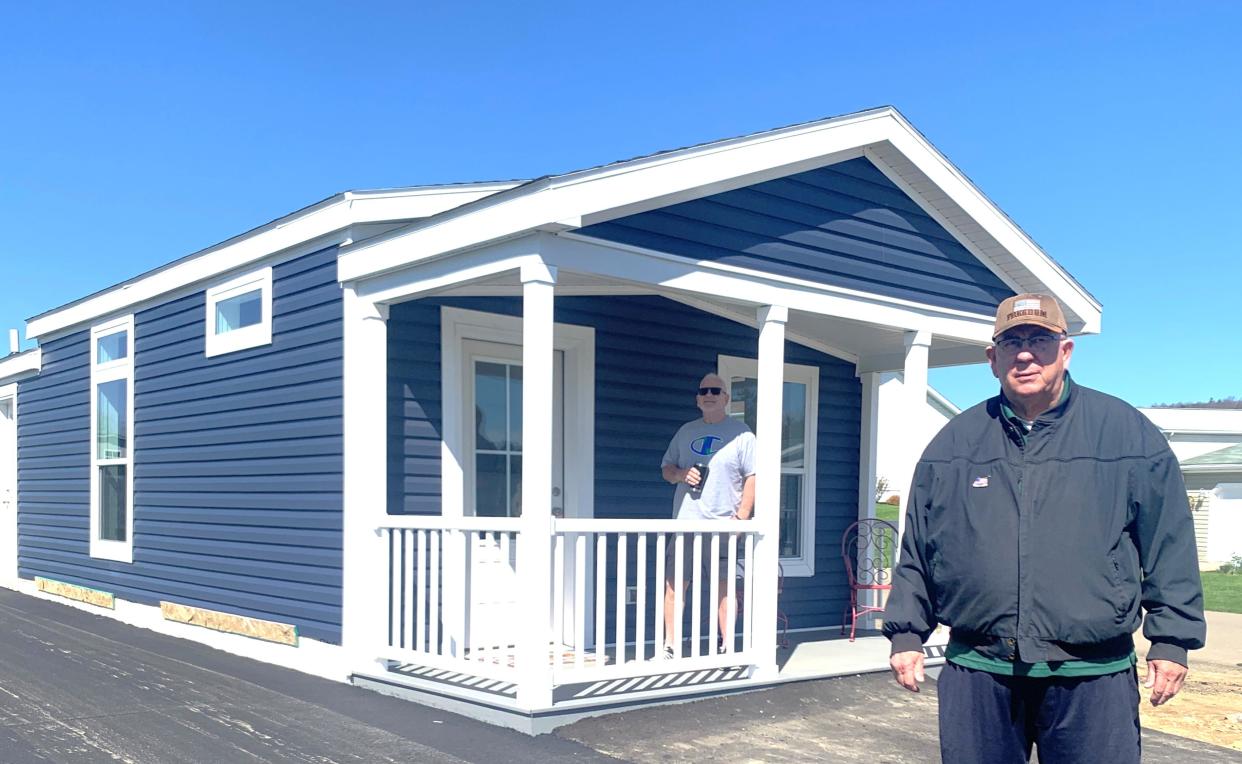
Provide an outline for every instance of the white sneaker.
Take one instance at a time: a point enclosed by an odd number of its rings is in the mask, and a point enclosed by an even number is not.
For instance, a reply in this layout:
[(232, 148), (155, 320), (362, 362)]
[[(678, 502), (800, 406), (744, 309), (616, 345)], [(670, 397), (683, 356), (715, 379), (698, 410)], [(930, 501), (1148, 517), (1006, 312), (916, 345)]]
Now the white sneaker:
[(670, 645), (665, 645), (663, 650), (662, 657), (665, 660), (672, 660), (677, 657), (675, 653), (674, 648)]

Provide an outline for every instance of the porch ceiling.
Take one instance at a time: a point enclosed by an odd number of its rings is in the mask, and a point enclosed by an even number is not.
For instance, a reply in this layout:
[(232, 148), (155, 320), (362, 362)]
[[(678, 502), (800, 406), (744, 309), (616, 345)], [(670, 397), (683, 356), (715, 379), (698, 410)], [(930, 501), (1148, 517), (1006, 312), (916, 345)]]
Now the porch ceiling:
[[(791, 309), (785, 331), (789, 340), (857, 364), (859, 372), (902, 370), (904, 361), (904, 331), (898, 328), (845, 318)], [(658, 295), (757, 329), (756, 311), (764, 303), (673, 289), (588, 273), (560, 270), (554, 294), (559, 297), (638, 295)], [(511, 270), (448, 287), (431, 293), (438, 296), (498, 296), (521, 297), (522, 285), (517, 271)], [(929, 352), (929, 367), (940, 367), (984, 362), (985, 343), (973, 343), (934, 334)]]

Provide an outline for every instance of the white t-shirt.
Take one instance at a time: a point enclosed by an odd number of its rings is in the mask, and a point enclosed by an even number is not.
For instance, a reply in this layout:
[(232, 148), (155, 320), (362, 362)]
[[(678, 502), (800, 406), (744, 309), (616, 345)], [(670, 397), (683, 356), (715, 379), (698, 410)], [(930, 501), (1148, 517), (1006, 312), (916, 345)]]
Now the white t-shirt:
[(684, 482), (678, 483), (673, 502), (674, 516), (678, 519), (729, 519), (740, 504), (745, 478), (755, 474), (754, 460), (755, 438), (742, 420), (727, 417), (720, 422), (709, 424), (701, 418), (684, 424), (673, 437), (664, 455), (661, 466), (674, 465), (685, 470), (699, 463), (706, 463), (710, 472), (701, 493), (696, 496)]

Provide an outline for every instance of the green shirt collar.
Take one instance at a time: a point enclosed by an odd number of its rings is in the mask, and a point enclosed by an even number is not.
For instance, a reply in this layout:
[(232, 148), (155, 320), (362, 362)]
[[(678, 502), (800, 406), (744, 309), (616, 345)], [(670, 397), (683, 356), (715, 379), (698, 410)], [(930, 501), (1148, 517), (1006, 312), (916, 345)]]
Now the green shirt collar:
[[(1017, 415), (1009, 404), (1002, 390), (1001, 399), (1002, 414), (1023, 432), (1029, 431), (1030, 427), (1027, 422)], [(1069, 372), (1067, 370), (1063, 376), (1064, 383), (1062, 392), (1057, 402), (1049, 411), (1059, 408), (1065, 403), (1069, 396), (1072, 384)]]

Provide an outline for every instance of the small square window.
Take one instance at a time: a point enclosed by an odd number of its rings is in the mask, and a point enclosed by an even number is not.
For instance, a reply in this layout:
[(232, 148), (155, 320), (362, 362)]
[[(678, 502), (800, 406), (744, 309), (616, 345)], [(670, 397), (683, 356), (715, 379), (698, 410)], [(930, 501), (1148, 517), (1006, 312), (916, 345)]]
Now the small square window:
[(128, 332), (123, 331), (100, 337), (96, 341), (96, 364), (103, 364), (128, 358)]
[(263, 319), (262, 304), (262, 290), (257, 289), (238, 296), (225, 299), (216, 303), (216, 312), (215, 333), (218, 335), (261, 323)]
[(205, 354), (210, 357), (271, 344), (272, 320), (272, 269), (268, 267), (242, 276), (206, 289)]

